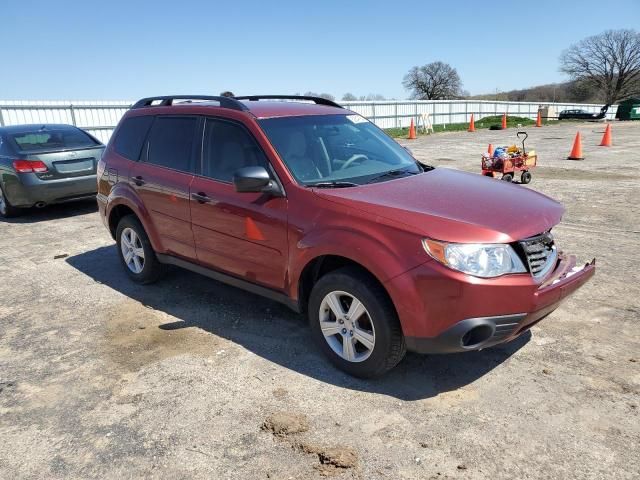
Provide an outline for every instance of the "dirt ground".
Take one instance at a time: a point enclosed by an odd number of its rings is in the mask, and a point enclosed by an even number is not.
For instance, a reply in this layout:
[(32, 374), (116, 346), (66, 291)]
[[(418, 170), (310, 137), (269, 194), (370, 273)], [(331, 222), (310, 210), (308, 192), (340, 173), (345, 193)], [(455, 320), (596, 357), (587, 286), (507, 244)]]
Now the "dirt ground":
[[(355, 380), (333, 369), (313, 345), (303, 319), (280, 305), (176, 268), (157, 285), (141, 287), (130, 283), (118, 262), (115, 248), (92, 203), (48, 208), (0, 225), (0, 478), (110, 478), (305, 479), (321, 478), (406, 479), (631, 479), (640, 477), (640, 329), (640, 278), (636, 264), (640, 242), (640, 122), (613, 125), (613, 148), (598, 147), (604, 126), (587, 123), (529, 129), (529, 143), (541, 157), (530, 187), (560, 200), (568, 208), (562, 224), (555, 229), (558, 245), (586, 260), (597, 257), (598, 270), (595, 278), (525, 336), (509, 344), (480, 352), (443, 356), (408, 355), (396, 369), (380, 380)], [(406, 142), (422, 162), (479, 173), (479, 158), (489, 142), (498, 145), (515, 142), (515, 129), (442, 134)], [(576, 131), (582, 131), (585, 161), (566, 160)]]

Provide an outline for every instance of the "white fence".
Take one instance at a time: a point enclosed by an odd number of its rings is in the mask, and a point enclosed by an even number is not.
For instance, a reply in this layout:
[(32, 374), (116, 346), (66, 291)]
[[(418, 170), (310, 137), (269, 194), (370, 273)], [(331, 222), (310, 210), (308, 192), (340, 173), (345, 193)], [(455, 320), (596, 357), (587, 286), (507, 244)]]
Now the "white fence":
[[(341, 102), (342, 105), (366, 117), (383, 128), (407, 127), (412, 119), (417, 123), (421, 114), (429, 113), (433, 124), (468, 123), (473, 112), (475, 120), (480, 120), (486, 116), (507, 114), (535, 119), (540, 106), (554, 106), (557, 112), (568, 109), (580, 109), (595, 113), (600, 111), (602, 105), (584, 104), (521, 102), (448, 100), (436, 101), (365, 101)], [(64, 123), (79, 126), (106, 143), (119, 120), (133, 102), (129, 101), (0, 101), (0, 126), (36, 123)], [(614, 118), (618, 106), (612, 106), (607, 113), (608, 120)]]
[[(440, 101), (392, 101), (370, 102), (341, 102), (342, 105), (368, 118), (382, 128), (408, 127), (413, 117), (415, 123), (421, 114), (430, 114), (433, 125), (457, 123), (468, 123), (472, 113), (476, 121), (488, 116), (501, 115), (505, 113), (512, 116), (517, 116), (536, 119), (539, 106), (554, 106), (556, 114), (563, 110), (579, 109), (598, 114), (603, 105), (589, 104), (546, 103), (530, 102), (513, 102), (491, 101), (442, 100)], [(611, 106), (607, 113), (607, 119), (614, 119), (617, 106)]]

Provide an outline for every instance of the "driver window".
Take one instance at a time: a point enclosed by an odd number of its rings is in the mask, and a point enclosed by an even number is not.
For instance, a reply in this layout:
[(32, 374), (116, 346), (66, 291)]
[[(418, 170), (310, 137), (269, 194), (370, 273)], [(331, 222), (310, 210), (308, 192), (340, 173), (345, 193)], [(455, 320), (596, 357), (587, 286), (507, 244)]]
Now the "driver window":
[(245, 128), (235, 123), (213, 119), (206, 119), (203, 153), (202, 175), (214, 179), (226, 182), (232, 182), (234, 172), (241, 168), (249, 166), (262, 166), (268, 170), (268, 162), (264, 153), (255, 140)]

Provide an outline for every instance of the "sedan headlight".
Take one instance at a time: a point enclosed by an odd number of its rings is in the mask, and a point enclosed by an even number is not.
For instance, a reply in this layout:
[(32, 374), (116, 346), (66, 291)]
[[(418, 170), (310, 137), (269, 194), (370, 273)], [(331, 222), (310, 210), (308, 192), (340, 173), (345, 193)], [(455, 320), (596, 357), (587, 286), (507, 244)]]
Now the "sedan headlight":
[(449, 268), (477, 277), (490, 278), (512, 273), (526, 273), (527, 271), (522, 261), (512, 247), (507, 244), (473, 244), (451, 243), (442, 242), (429, 239), (422, 239), (423, 247), (430, 256)]

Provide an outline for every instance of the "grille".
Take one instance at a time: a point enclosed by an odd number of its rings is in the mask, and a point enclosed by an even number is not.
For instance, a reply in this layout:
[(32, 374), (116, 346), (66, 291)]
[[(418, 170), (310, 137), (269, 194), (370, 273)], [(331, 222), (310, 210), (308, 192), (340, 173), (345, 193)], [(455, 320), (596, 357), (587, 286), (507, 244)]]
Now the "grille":
[(557, 253), (552, 234), (549, 231), (544, 233), (524, 240), (520, 242), (524, 252), (531, 274), (535, 277), (540, 277), (545, 275), (549, 270), (555, 266), (557, 257)]

